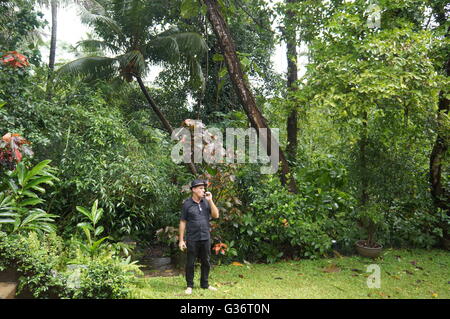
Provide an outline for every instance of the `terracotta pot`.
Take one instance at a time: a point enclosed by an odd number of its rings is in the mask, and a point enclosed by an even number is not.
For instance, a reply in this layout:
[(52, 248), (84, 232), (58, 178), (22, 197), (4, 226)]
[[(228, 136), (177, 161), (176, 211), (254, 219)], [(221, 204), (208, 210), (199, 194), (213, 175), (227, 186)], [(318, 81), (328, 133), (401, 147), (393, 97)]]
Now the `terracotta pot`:
[(367, 247), (363, 244), (367, 241), (363, 240), (360, 240), (355, 243), (357, 252), (362, 256), (372, 258), (376, 258), (381, 254), (382, 250), (383, 247), (381, 245), (377, 244), (380, 247), (374, 248)]

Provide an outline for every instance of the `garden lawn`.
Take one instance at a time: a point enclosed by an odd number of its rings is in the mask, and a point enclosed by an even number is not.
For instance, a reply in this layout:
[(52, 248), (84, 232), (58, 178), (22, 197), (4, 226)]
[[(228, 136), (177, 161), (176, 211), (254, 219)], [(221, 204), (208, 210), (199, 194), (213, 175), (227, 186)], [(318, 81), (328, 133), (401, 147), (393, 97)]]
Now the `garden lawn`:
[[(199, 278), (199, 264), (196, 268), (195, 281), (195, 287), (191, 296), (184, 295), (185, 281), (184, 276), (168, 277), (158, 277), (140, 278), (137, 289), (133, 289), (133, 298), (181, 299), (246, 298), (300, 299), (343, 298), (387, 299), (404, 298), (450, 298), (450, 253), (443, 250), (406, 250), (386, 249), (380, 257), (374, 260), (357, 256), (315, 260), (285, 261), (273, 264), (248, 264), (241, 262), (242, 266), (231, 265), (213, 266), (210, 273), (210, 284), (218, 288), (217, 292), (200, 289), (198, 284)], [(368, 288), (367, 284), (368, 278), (373, 272), (367, 272), (367, 267), (371, 264), (377, 264), (381, 271), (381, 288)]]

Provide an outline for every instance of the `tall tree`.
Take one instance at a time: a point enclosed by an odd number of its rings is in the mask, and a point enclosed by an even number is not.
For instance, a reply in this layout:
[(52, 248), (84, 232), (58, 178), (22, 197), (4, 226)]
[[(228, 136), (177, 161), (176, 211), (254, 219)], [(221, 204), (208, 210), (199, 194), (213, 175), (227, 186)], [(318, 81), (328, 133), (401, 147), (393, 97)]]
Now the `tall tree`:
[(51, 71), (55, 70), (54, 69), (55, 63), (56, 50), (57, 30), (58, 21), (57, 18), (58, 9), (57, 8), (58, 5), (57, 0), (52, 0), (50, 1), (51, 13), (51, 35), (50, 46), (49, 63), (48, 65)]
[[(442, 178), (444, 158), (448, 156), (450, 137), (450, 132), (448, 118), (450, 107), (450, 102), (447, 96), (448, 92), (441, 90), (439, 94), (437, 120), (438, 131), (430, 156), (430, 161), (429, 165), (430, 175), (431, 193), (435, 207), (447, 211), (447, 214), (450, 215), (450, 207), (449, 190), (444, 187)], [(450, 39), (450, 28), (446, 14), (446, 1), (435, 1), (432, 6), (432, 11), (438, 25), (438, 29), (444, 30), (445, 34), (444, 39), (447, 43)], [(446, 77), (450, 77), (450, 51), (446, 45), (443, 46), (443, 65), (440, 70)], [(449, 230), (447, 225), (443, 225), (443, 234), (445, 239), (450, 240)]]
[[(51, 13), (51, 24), (50, 49), (49, 56), (48, 65), (51, 71), (55, 70), (54, 69), (56, 52), (57, 29), (57, 17), (59, 0), (36, 0), (35, 2), (40, 5), (49, 8)], [(33, 3), (34, 5), (34, 0)]]
[(37, 0), (38, 3), (50, 9), (51, 13), (51, 33), (50, 42), (49, 59), (48, 66), (51, 71), (53, 71), (55, 66), (56, 56), (57, 41), (58, 19), (58, 10), (62, 5), (66, 5), (71, 2), (78, 4), (83, 4), (85, 5), (91, 3), (96, 3), (96, 0), (71, 0), (73, 1), (65, 0)]
[[(71, 1), (67, 0), (37, 0), (37, 3), (51, 9), (51, 29), (50, 44), (48, 65), (49, 69), (48, 77), (47, 82), (47, 97), (50, 98), (52, 89), (53, 81), (55, 64), (56, 60), (57, 38), (58, 22), (58, 8), (62, 5), (66, 5)], [(84, 3), (95, 2), (95, 0), (72, 0), (72, 2), (79, 4)]]
[[(157, 3), (158, 1), (149, 2), (142, 0), (134, 0), (129, 3), (116, 0), (110, 3), (108, 10), (97, 4), (83, 11), (83, 20), (92, 25), (102, 40), (91, 39), (79, 42), (84, 48), (107, 50), (115, 54), (114, 58), (100, 55), (83, 57), (62, 66), (57, 72), (61, 73), (80, 74), (91, 80), (95, 78), (111, 79), (118, 76), (129, 82), (136, 80), (150, 107), (157, 116), (165, 130), (172, 135), (173, 129), (169, 122), (153, 100), (143, 81), (143, 77), (148, 71), (148, 62), (177, 64), (181, 62), (186, 63), (191, 71), (192, 84), (197, 90), (202, 87), (204, 81), (199, 60), (207, 50), (207, 46), (200, 35), (190, 32), (180, 32), (176, 29), (170, 28), (162, 32), (158, 31), (157, 19), (163, 19), (166, 11), (164, 1)], [(197, 171), (193, 163), (186, 164), (195, 176)]]
[(223, 54), (228, 71), (228, 73), (246, 114), (252, 126), (257, 129), (267, 129), (267, 137), (260, 136), (263, 140), (264, 145), (267, 145), (267, 152), (270, 157), (270, 148), (273, 142), (274, 148), (278, 151), (281, 164), (281, 179), (283, 184), (287, 184), (290, 191), (295, 193), (297, 190), (295, 179), (290, 174), (290, 168), (285, 156), (277, 141), (273, 137), (265, 119), (257, 106), (255, 98), (251, 91), (248, 83), (245, 79), (239, 59), (237, 55), (235, 45), (233, 39), (226, 22), (220, 11), (217, 0), (202, 0), (206, 6), (208, 19), (218, 40), (219, 45)]
[[(299, 0), (285, 0), (286, 8), (284, 19), (284, 26), (283, 31), (287, 49), (286, 56), (287, 54), (287, 95), (295, 96), (294, 93), (298, 90), (297, 83), (298, 77), (297, 54), (297, 44), (295, 23), (293, 23), (294, 13), (291, 6)], [(287, 140), (286, 153), (288, 160), (293, 164), (296, 160), (298, 140), (297, 138), (298, 128), (297, 122), (298, 120), (297, 104), (294, 99), (294, 104), (290, 106), (290, 112), (287, 119)]]
[[(415, 183), (423, 196), (429, 190), (424, 188), (425, 182), (417, 172), (427, 163), (429, 154), (425, 154), (424, 145), (429, 145), (429, 134), (425, 133), (437, 102), (436, 89), (444, 83), (433, 67), (432, 48), (443, 40), (422, 27), (428, 19), (427, 10), (423, 2), (411, 1), (399, 3), (383, 2), (378, 7), (378, 12), (366, 2), (321, 1), (317, 6), (313, 6), (314, 1), (304, 0), (296, 4), (295, 12), (300, 24), (300, 33), (308, 44), (311, 63), (306, 75), (305, 94), (310, 111), (323, 118), (329, 113), (337, 138), (342, 139), (334, 149), (343, 153), (337, 156), (349, 163), (349, 176), (357, 191), (361, 206), (373, 203), (379, 204), (392, 203), (399, 199), (408, 201), (418, 195), (411, 191), (411, 184)], [(367, 23), (372, 9), (371, 13), (381, 15), (378, 26)], [(299, 96), (303, 97), (303, 92), (298, 92)]]

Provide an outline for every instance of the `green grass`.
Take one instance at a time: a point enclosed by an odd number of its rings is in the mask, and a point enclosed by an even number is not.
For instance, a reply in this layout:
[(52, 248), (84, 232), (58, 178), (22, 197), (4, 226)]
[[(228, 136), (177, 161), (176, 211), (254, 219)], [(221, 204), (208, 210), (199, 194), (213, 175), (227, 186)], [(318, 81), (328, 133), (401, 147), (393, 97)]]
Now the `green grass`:
[[(142, 278), (133, 293), (133, 298), (179, 299), (190, 299), (239, 298), (248, 299), (255, 298), (294, 299), (358, 298), (366, 299), (433, 298), (450, 298), (450, 254), (442, 250), (406, 250), (386, 249), (380, 258), (373, 260), (357, 256), (338, 258), (314, 260), (285, 261), (273, 264), (255, 264), (239, 266), (229, 265), (212, 267), (210, 275), (210, 284), (220, 289), (216, 292), (200, 289), (198, 285), (199, 277), (199, 267), (197, 267), (195, 278), (195, 287), (191, 296), (187, 296), (183, 292), (185, 288), (185, 280), (183, 276)], [(367, 288), (367, 278), (371, 273), (367, 272), (367, 267), (370, 263), (379, 265), (381, 272), (381, 288)], [(326, 272), (322, 270), (334, 264), (339, 268), (339, 272)]]

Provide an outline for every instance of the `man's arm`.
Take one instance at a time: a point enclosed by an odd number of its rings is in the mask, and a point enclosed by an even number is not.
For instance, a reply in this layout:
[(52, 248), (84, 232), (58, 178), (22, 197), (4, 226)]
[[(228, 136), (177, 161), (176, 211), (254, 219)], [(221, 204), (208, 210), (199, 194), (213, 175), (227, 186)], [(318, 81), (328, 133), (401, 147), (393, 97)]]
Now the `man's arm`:
[(219, 218), (219, 211), (215, 204), (214, 203), (212, 198), (212, 194), (209, 192), (206, 193), (206, 198), (211, 209), (211, 217), (216, 218), (216, 219)]
[(211, 209), (211, 215), (212, 217), (217, 219), (218, 217), (219, 219), (219, 211), (218, 209), (212, 200), (210, 201), (209, 202)]
[(186, 220), (180, 220), (179, 229), (179, 247), (182, 252), (185, 248), (186, 250), (186, 245), (184, 240), (184, 236), (186, 225)]

